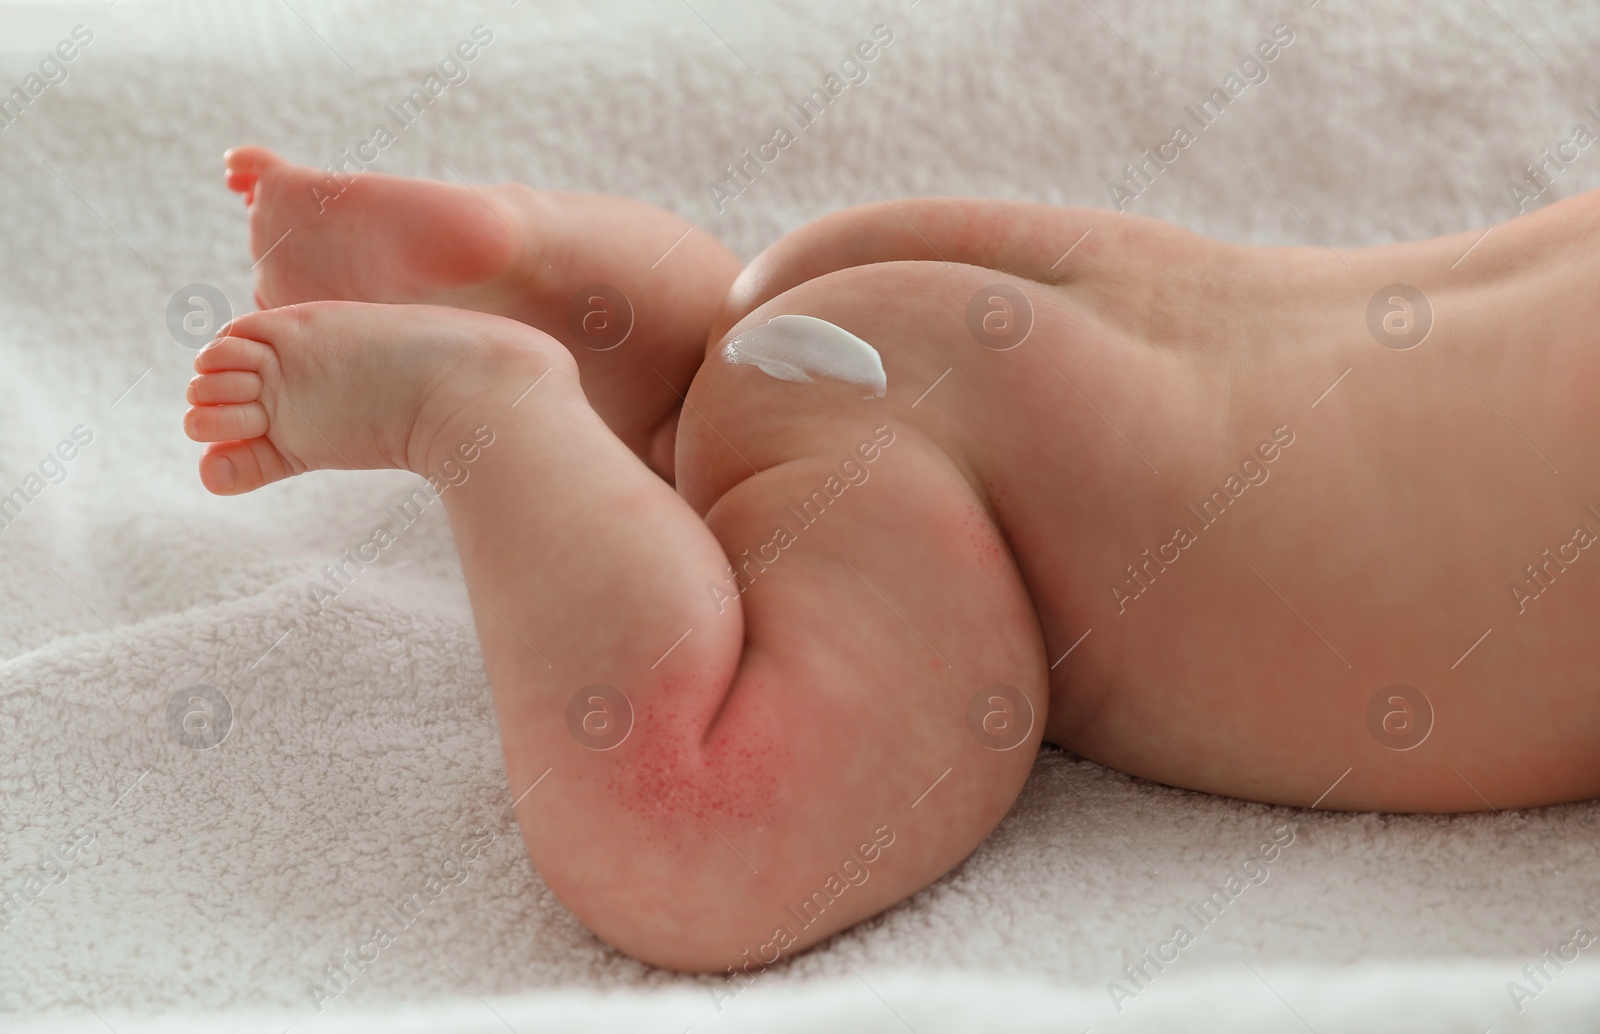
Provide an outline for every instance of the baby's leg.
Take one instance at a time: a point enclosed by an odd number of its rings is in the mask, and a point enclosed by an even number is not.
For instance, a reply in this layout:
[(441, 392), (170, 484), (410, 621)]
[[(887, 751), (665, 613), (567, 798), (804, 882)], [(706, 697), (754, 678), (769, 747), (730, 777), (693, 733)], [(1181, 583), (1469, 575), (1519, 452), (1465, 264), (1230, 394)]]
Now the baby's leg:
[(242, 147), (227, 153), (227, 181), (249, 204), (251, 252), (257, 259), (257, 303), (265, 308), (317, 300), (440, 304), (500, 315), (537, 327), (564, 343), (576, 357), (584, 392), (610, 428), (658, 470), (670, 461), (672, 419), (704, 352), (708, 330), (742, 264), (722, 243), (672, 213), (629, 198), (540, 191), (517, 184), (481, 187), (367, 173), (337, 175), (290, 163), (260, 147)]
[[(469, 477), (444, 493), (471, 594), (527, 849), (553, 891), (595, 932), (636, 957), (679, 969), (753, 972), (901, 900), (959, 863), (1005, 815), (1028, 772), (1041, 732), (1030, 726), (1007, 751), (980, 744), (971, 715), (991, 715), (996, 683), (1015, 687), (1042, 716), (1045, 664), (1032, 609), (1016, 571), (979, 542), (975, 494), (956, 464), (922, 434), (840, 384), (785, 385), (747, 367), (719, 364), (695, 382), (696, 409), (734, 432), (761, 471), (710, 486), (704, 461), (693, 467), (705, 518), (626, 450), (583, 400), (571, 355), (551, 339), (515, 322), (433, 308), (320, 303), (246, 315), (199, 355), (187, 430), (212, 445), (200, 469), (208, 489), (234, 494), (313, 467), (403, 466), (420, 473), (464, 463)], [(795, 542), (771, 542), (773, 525), (839, 478), (841, 455), (872, 466), (871, 479)], [(729, 556), (758, 551), (771, 562), (741, 594), (728, 575)]]

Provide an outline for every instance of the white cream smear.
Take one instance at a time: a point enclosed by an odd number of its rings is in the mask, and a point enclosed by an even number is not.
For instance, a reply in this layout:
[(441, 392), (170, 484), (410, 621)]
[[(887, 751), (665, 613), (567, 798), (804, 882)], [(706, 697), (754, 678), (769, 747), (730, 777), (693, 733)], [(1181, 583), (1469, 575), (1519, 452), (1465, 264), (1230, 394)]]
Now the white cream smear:
[(728, 363), (753, 365), (773, 378), (794, 382), (811, 382), (814, 376), (828, 377), (868, 388), (867, 398), (883, 397), (886, 392), (886, 376), (879, 353), (867, 342), (828, 321), (807, 315), (783, 314), (734, 338), (722, 350), (723, 357)]

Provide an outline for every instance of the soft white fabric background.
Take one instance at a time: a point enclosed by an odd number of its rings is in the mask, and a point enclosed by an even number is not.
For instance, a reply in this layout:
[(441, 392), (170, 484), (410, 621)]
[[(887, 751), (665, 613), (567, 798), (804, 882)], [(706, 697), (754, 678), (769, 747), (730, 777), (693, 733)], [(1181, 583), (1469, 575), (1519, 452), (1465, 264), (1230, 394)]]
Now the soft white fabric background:
[[(79, 22), (95, 40), (0, 139), (0, 494), (11, 491), (77, 423), (93, 429), (94, 443), (0, 535), (0, 895), (22, 890), (49, 848), (84, 828), (92, 848), (0, 934), (0, 1024), (54, 1030), (504, 1030), (904, 1030), (1301, 1030), (1571, 1030), (1600, 1018), (1600, 983), (1587, 956), (1517, 1015), (1505, 985), (1581, 922), (1600, 930), (1600, 809), (1590, 805), (1458, 818), (1344, 815), (1261, 807), (1151, 785), (1048, 751), (1009, 818), (969, 861), (906, 904), (765, 975), (719, 1014), (705, 980), (652, 971), (599, 945), (549, 896), (518, 844), (478, 649), (444, 517), (437, 506), (322, 616), (305, 597), (321, 566), (367, 536), (413, 479), (398, 473), (314, 474), (240, 500), (207, 497), (179, 425), (191, 353), (168, 334), (164, 310), (180, 285), (208, 281), (248, 308), (251, 282), (240, 201), (221, 186), (221, 150), (251, 140), (319, 165), (353, 144), (476, 23), (492, 26), (496, 41), (374, 167), (392, 173), (628, 193), (677, 209), (751, 256), (784, 231), (842, 205), (920, 193), (979, 194), (1104, 207), (1107, 182), (1282, 22), (1297, 41), (1133, 208), (1229, 239), (1352, 247), (1485, 225), (1513, 214), (1505, 184), (1599, 100), (1600, 11), (1585, 3), (1220, 2), (1201, 5), (942, 1), (754, 5), (721, 0), (399, 6), (361, 2), (121, 3), (0, 3), (0, 89), (8, 90)], [(1299, 831), (1265, 885), (1248, 890), (1144, 996), (1116, 1014), (1104, 986), (1283, 822)], [(820, 120), (720, 216), (706, 186), (880, 21), (896, 40)], [(319, 1017), (306, 987), (481, 824), (497, 834), (483, 858)], [(175, 744), (164, 717), (172, 693), (200, 680), (221, 687), (237, 710), (228, 740), (198, 753)], [(1545, 198), (1600, 185), (1600, 155), (1590, 148)]]

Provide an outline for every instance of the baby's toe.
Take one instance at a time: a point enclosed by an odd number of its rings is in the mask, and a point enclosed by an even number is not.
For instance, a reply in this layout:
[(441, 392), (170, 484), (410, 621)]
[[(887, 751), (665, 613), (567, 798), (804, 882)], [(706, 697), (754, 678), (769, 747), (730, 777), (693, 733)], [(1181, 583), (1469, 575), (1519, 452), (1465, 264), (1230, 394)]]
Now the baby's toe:
[(196, 372), (203, 375), (234, 371), (261, 372), (277, 359), (273, 347), (263, 342), (242, 337), (226, 336), (217, 339), (206, 346), (196, 355), (194, 366)]
[(229, 370), (198, 375), (190, 381), (185, 398), (190, 405), (204, 405), (237, 404), (258, 400), (261, 396), (263, 381), (259, 374), (248, 370)]
[(245, 195), (247, 203), (252, 201), (256, 184), (261, 176), (276, 167), (287, 164), (284, 160), (268, 149), (256, 146), (242, 146), (227, 151), (224, 156), (226, 175), (226, 183), (229, 189)]
[(243, 441), (232, 441), (209, 447), (200, 462), (199, 472), (203, 486), (214, 494), (231, 495), (249, 492), (271, 482), (287, 478), (296, 472), (274, 445), (263, 436)]
[(200, 442), (229, 442), (256, 438), (266, 434), (269, 428), (269, 416), (265, 407), (258, 400), (241, 404), (203, 405), (189, 409), (184, 420), (185, 433), (193, 440)]

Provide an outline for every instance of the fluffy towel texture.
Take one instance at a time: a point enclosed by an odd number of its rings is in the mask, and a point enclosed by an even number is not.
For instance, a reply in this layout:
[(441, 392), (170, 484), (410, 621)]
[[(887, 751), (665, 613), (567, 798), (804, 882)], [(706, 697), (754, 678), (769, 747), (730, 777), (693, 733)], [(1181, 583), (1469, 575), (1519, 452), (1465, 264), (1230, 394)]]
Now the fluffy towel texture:
[[(978, 194), (1103, 207), (1122, 166), (1156, 145), (1281, 22), (1295, 41), (1130, 207), (1224, 238), (1345, 248), (1484, 225), (1514, 214), (1506, 184), (1600, 100), (1590, 56), (1600, 44), (1600, 9), (1576, 0), (1445, 6), (1220, 2), (1181, 15), (1160, 4), (801, 3), (519, 4), (396, 12), (388, 3), (151, 4), (127, 0), (113, 6), (6, 4), (0, 90), (10, 91), (80, 22), (94, 37), (0, 135), (5, 228), (0, 249), (0, 489), (42, 487), (0, 534), (0, 891), (13, 903), (0, 934), (0, 1007), (8, 1029), (151, 1029), (488, 1031), (504, 1029), (801, 1030), (1096, 1030), (1573, 1030), (1600, 1007), (1587, 956), (1516, 1011), (1506, 986), (1581, 923), (1600, 931), (1600, 810), (1589, 803), (1518, 814), (1399, 818), (1262, 807), (1154, 786), (1048, 750), (1009, 818), (967, 862), (907, 903), (764, 975), (717, 1011), (727, 984), (652, 971), (599, 945), (552, 899), (518, 844), (483, 669), (444, 516), (435, 504), (320, 614), (307, 597), (323, 566), (363, 542), (416, 480), (402, 473), (316, 474), (238, 500), (207, 497), (179, 424), (191, 353), (168, 332), (166, 304), (184, 284), (214, 283), (240, 311), (252, 297), (240, 202), (221, 185), (222, 149), (251, 140), (319, 165), (352, 151), (478, 22), (496, 34), (468, 71), (374, 159), (380, 171), (632, 194), (682, 211), (750, 257), (781, 233), (840, 206), (920, 193)], [(1249, 887), (1120, 1015), (1106, 988), (1285, 823), (1297, 832), (1263, 885)], [(881, 22), (895, 40), (720, 213), (709, 189)], [(400, 901), (421, 892), (427, 908), (319, 1014), (309, 988)], [(228, 739), (209, 751), (182, 747), (168, 725), (169, 700), (194, 683), (217, 687), (234, 712)], [(1600, 159), (1589, 148), (1540, 202), (1596, 185)], [(427, 882), (476, 835), (482, 848), (461, 885)], [(46, 454), (80, 425), (94, 436), (60, 477)]]

